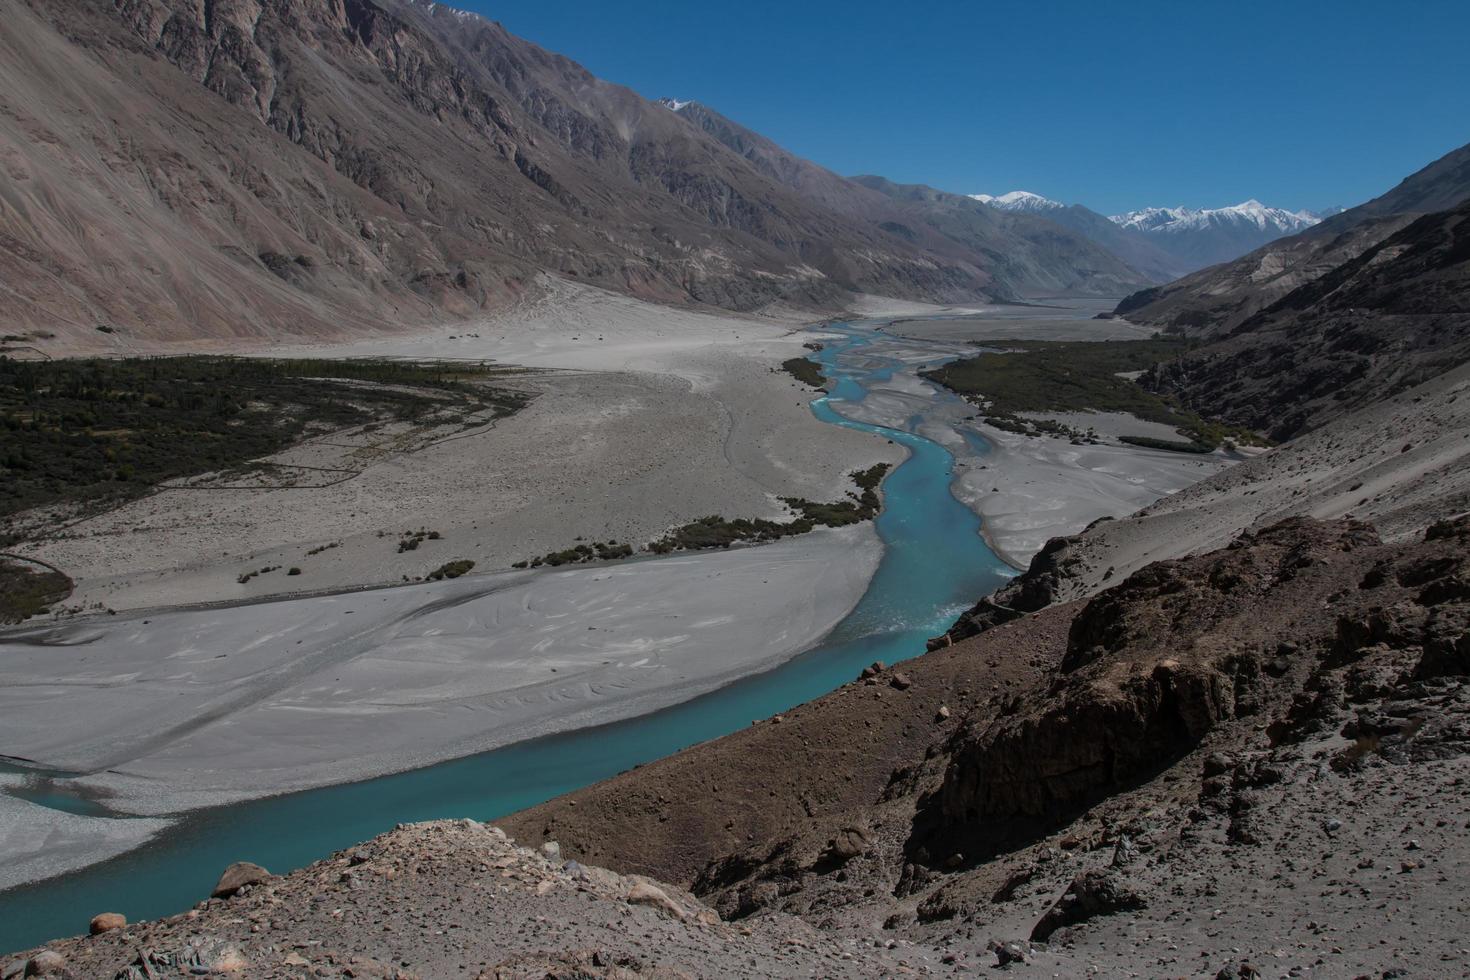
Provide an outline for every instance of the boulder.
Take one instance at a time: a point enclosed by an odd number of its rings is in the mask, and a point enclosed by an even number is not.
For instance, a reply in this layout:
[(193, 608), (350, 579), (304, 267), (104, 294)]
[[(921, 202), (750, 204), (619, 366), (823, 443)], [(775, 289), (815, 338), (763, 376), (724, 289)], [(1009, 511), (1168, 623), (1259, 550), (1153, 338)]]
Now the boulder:
[(661, 889), (649, 882), (639, 880), (634, 882), (625, 899), (628, 904), (650, 906), (681, 920), (687, 916), (684, 910)]
[(125, 927), (127, 923), (125, 917), (118, 913), (103, 913), (94, 917), (90, 922), (89, 931), (91, 935), (96, 935)]
[(60, 953), (48, 949), (37, 953), (27, 961), (24, 970), (24, 977), (57, 977), (66, 975), (66, 961)]
[(869, 835), (864, 828), (856, 826), (848, 826), (843, 828), (829, 841), (825, 855), (828, 859), (837, 863), (844, 863), (864, 853), (870, 845)]
[(1143, 908), (1146, 903), (1118, 872), (1111, 870), (1091, 870), (1077, 876), (1058, 900), (1036, 925), (1030, 937), (1033, 942), (1046, 941), (1056, 930), (1083, 922), (1098, 916)]
[(211, 898), (228, 898), (236, 894), (244, 887), (261, 883), (269, 879), (271, 875), (265, 868), (250, 862), (236, 862), (225, 869), (211, 894)]

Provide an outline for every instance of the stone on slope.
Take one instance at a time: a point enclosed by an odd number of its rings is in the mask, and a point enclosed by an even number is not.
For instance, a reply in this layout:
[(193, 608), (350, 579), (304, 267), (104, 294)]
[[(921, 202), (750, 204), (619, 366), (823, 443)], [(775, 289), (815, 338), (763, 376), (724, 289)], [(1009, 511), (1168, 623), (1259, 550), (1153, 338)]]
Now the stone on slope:
[(1081, 923), (1094, 917), (1143, 908), (1147, 902), (1117, 872), (1110, 870), (1091, 870), (1077, 876), (1062, 895), (1035, 926), (1031, 935), (1032, 941), (1046, 941), (1056, 930)]
[(92, 919), (89, 926), (90, 935), (98, 935), (105, 932), (122, 928), (126, 926), (126, 918), (118, 913), (101, 913)]
[(687, 917), (685, 911), (661, 889), (646, 881), (635, 881), (626, 897), (627, 903), (633, 905), (645, 905), (655, 908), (681, 920)]
[(265, 868), (250, 862), (236, 862), (225, 869), (211, 894), (212, 898), (230, 898), (246, 886), (258, 884), (272, 877)]

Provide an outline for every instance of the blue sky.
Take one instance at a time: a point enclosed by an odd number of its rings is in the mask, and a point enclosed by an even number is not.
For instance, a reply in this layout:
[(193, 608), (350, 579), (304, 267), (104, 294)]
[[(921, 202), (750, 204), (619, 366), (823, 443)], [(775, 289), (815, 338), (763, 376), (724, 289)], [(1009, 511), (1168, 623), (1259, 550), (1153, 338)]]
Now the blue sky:
[(1470, 3), (1465, 0), (1214, 2), (915, 2), (724, 0), (459, 0), (510, 29), (644, 95), (697, 99), (840, 174), (872, 173), (958, 192), (1029, 190), (1108, 213), (1146, 205), (1220, 206), (1253, 197), (1281, 207), (1312, 208), (1359, 203), (1470, 138)]

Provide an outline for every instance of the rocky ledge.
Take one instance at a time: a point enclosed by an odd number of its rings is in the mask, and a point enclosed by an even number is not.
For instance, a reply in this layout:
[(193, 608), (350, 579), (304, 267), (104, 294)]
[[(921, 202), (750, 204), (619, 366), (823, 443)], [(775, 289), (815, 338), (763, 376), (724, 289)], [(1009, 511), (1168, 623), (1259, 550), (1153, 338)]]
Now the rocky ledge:
[(496, 827), (468, 819), (401, 825), (397, 829), (289, 875), (277, 876), (245, 862), (226, 869), (211, 898), (175, 917), (128, 926), (117, 916), (98, 916), (90, 936), (61, 940), (9, 958), (0, 969), (3, 978), (34, 976), (131, 980), (189, 976), (395, 978), (669, 978), (703, 976), (870, 976), (900, 969), (890, 953), (821, 933), (792, 916), (755, 924), (729, 924), (696, 898), (676, 887), (563, 859), (555, 842), (523, 848)]

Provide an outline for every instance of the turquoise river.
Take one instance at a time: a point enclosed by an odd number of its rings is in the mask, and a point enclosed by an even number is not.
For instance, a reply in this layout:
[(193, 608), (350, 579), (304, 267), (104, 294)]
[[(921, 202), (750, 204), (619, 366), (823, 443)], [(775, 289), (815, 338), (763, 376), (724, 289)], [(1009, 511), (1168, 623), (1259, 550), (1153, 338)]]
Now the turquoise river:
[[(224, 866), (247, 859), (279, 872), (297, 868), (405, 822), (464, 817), (491, 820), (735, 730), (837, 688), (875, 659), (892, 663), (924, 652), (926, 638), (946, 629), (956, 613), (995, 588), (1012, 572), (983, 544), (978, 517), (950, 493), (954, 459), (945, 448), (916, 434), (917, 416), (903, 430), (856, 422), (839, 414), (842, 404), (862, 401), (871, 385), (913, 368), (882, 352), (887, 336), (868, 324), (827, 327), (841, 335), (813, 356), (829, 380), (830, 395), (814, 400), (811, 410), (824, 422), (873, 433), (907, 447), (910, 456), (884, 482), (884, 508), (875, 525), (886, 548), (877, 572), (857, 606), (820, 644), (781, 666), (673, 707), (613, 724), (568, 732), (396, 775), (193, 812), (148, 845), (76, 872), (0, 892), (0, 950), (17, 950), (55, 937), (79, 933), (94, 913), (115, 910), (134, 920), (178, 913), (206, 896)], [(952, 356), (936, 347), (934, 365)]]

